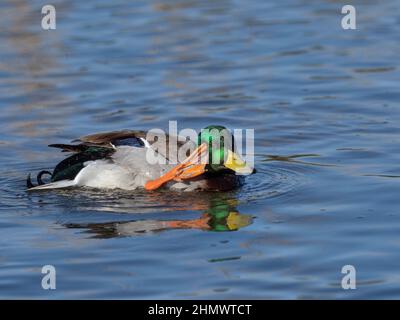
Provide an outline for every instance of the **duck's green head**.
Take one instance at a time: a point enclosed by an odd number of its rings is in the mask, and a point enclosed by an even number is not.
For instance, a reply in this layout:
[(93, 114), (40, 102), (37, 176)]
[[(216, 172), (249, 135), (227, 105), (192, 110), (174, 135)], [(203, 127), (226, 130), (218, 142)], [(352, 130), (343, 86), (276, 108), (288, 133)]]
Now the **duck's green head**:
[(253, 173), (254, 169), (247, 165), (234, 150), (234, 138), (230, 131), (223, 126), (217, 125), (210, 125), (201, 130), (198, 136), (198, 144), (207, 143), (209, 154), (209, 162), (207, 166), (210, 172), (216, 172), (226, 170), (231, 170), (238, 174), (245, 175)]

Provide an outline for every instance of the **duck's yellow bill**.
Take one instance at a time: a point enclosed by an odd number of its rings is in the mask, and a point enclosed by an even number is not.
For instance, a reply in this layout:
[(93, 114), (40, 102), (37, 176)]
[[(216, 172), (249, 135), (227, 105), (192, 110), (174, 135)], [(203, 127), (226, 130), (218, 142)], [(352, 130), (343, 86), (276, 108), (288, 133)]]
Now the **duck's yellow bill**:
[(240, 175), (248, 175), (253, 173), (254, 169), (249, 166), (239, 155), (234, 152), (230, 150), (228, 150), (228, 154), (226, 160), (224, 164), (225, 167), (230, 169), (234, 171), (236, 173)]
[(198, 176), (202, 174), (206, 171), (206, 162), (203, 160), (208, 158), (208, 147), (206, 143), (203, 143), (187, 158), (180, 164), (179, 164), (158, 179), (148, 181), (145, 185), (145, 190), (153, 190), (157, 189), (166, 183), (172, 180), (179, 181), (193, 178)]

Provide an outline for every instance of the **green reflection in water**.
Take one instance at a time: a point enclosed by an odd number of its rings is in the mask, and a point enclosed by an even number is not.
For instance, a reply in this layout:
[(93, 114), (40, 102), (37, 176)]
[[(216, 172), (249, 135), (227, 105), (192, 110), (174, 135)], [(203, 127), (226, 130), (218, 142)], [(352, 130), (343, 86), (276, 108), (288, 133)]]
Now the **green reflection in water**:
[(222, 197), (217, 197), (210, 199), (208, 208), (205, 209), (199, 218), (193, 219), (165, 220), (158, 220), (148, 219), (128, 221), (97, 223), (70, 223), (63, 225), (70, 228), (88, 229), (84, 232), (94, 234), (93, 238), (108, 238), (141, 235), (169, 230), (184, 229), (196, 229), (206, 231), (214, 231), (218, 232), (235, 231), (245, 227), (252, 223), (252, 219), (251, 215), (245, 214), (241, 214), (236, 208), (238, 201), (235, 199), (226, 199)]

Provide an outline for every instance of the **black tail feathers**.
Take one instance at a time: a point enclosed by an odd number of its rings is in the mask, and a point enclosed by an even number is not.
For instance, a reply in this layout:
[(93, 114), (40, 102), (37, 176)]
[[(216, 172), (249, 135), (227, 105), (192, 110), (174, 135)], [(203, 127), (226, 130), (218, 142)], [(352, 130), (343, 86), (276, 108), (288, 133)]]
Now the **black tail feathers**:
[[(39, 172), (37, 176), (37, 181), (38, 185), (42, 185), (46, 183), (44, 181), (43, 183), (42, 176), (45, 174), (52, 176), (52, 173), (48, 171), (44, 170), (43, 170)], [(29, 189), (35, 187), (31, 180), (31, 174), (29, 174), (27, 178), (27, 188)]]
[(34, 186), (31, 181), (31, 175), (29, 172), (27, 179), (26, 184), (27, 182), (27, 188), (29, 189), (34, 187)]

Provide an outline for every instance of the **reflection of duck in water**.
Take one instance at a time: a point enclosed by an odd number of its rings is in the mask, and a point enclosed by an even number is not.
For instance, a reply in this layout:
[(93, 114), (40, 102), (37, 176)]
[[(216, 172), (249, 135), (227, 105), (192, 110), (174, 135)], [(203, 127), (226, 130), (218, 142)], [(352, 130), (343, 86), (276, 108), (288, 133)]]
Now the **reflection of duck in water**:
[(71, 223), (64, 225), (69, 228), (81, 228), (88, 229), (88, 233), (94, 233), (96, 238), (109, 238), (121, 236), (130, 236), (175, 229), (197, 229), (207, 231), (234, 231), (252, 224), (252, 216), (245, 214), (240, 214), (236, 209), (236, 205), (237, 201), (233, 199), (227, 200), (219, 198), (211, 200), (210, 207), (198, 219), (178, 220), (143, 220), (116, 222), (99, 223), (79, 224)]
[[(166, 143), (163, 149), (154, 148), (154, 142), (159, 138), (149, 141), (147, 132), (130, 130), (96, 134), (83, 137), (77, 140), (79, 144), (72, 145), (60, 144), (49, 145), (73, 153), (73, 154), (58, 164), (52, 173), (45, 171), (40, 172), (37, 178), (39, 185), (35, 187), (28, 176), (27, 185), (30, 190), (54, 189), (72, 187), (91, 187), (95, 188), (132, 190), (143, 187), (148, 190), (155, 190), (162, 186), (169, 188), (189, 191), (194, 190), (230, 190), (241, 184), (240, 175), (253, 174), (253, 170), (234, 152), (233, 135), (223, 126), (209, 126), (201, 131), (198, 136), (197, 147), (192, 142), (178, 142), (178, 147), (187, 146), (191, 154), (179, 164), (168, 163), (170, 143)], [(44, 173), (50, 175), (50, 183), (44, 184), (41, 178)], [(158, 160), (155, 164), (148, 160), (149, 155), (154, 155)], [(167, 142), (172, 138), (167, 136)], [(193, 148), (189, 148), (191, 143)]]

